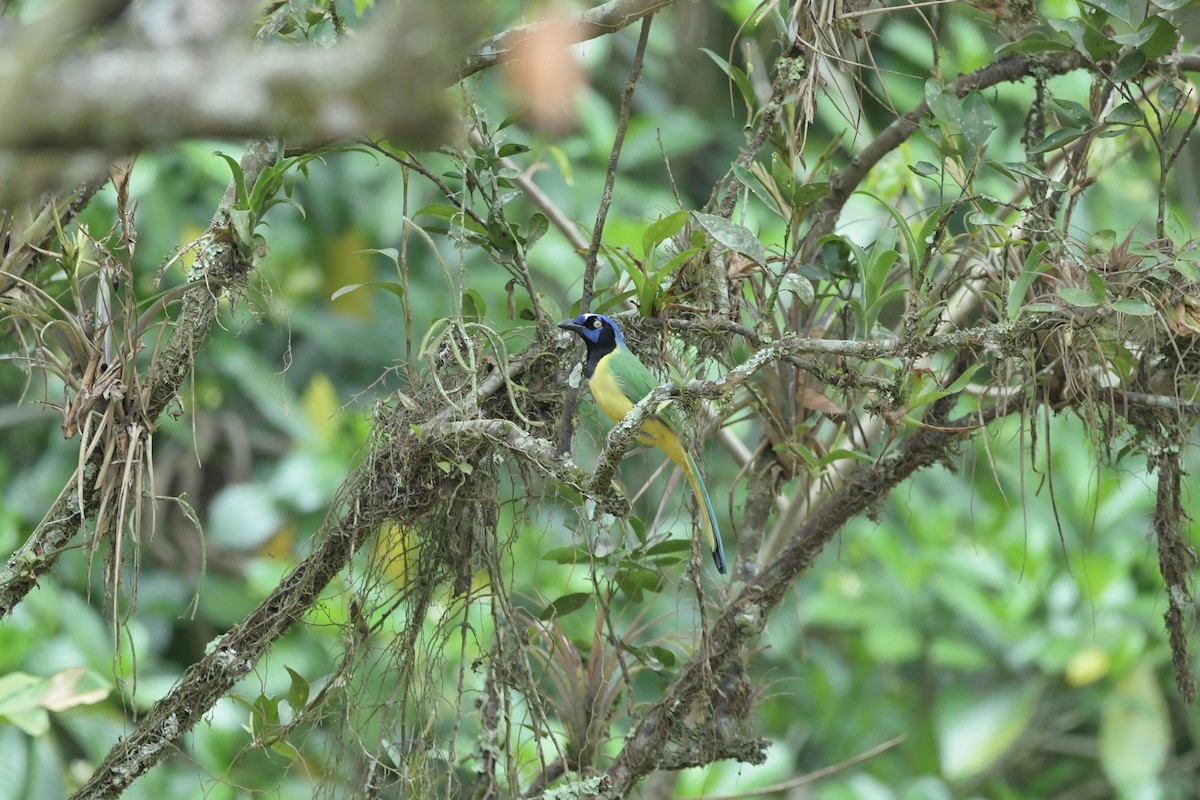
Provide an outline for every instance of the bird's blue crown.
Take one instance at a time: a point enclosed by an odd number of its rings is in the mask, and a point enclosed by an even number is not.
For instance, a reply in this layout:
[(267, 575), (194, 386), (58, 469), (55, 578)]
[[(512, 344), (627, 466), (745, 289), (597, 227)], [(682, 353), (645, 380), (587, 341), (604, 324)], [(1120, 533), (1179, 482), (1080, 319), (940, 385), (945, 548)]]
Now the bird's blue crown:
[(589, 313), (583, 313), (571, 321), (581, 328), (580, 332), (585, 338), (594, 343), (598, 342), (606, 324), (613, 332), (616, 342), (622, 347), (626, 347), (620, 328), (615, 320), (605, 315)]

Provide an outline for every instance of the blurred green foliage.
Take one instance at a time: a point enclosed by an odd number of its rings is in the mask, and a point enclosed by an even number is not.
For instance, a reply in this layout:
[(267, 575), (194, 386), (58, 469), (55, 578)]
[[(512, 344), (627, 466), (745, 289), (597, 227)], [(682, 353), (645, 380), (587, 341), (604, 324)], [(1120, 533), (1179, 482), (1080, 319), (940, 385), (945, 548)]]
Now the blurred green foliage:
[[(1185, 798), (1195, 795), (1200, 723), (1176, 698), (1162, 626), (1163, 590), (1147, 532), (1154, 498), (1145, 464), (1133, 458), (1100, 468), (1088, 428), (1075, 418), (1053, 418), (1032, 454), (1016, 420), (997, 425), (955, 465), (921, 474), (844, 532), (771, 620), (753, 676), (758, 731), (773, 743), (763, 767), (724, 763), (679, 774), (677, 796), (753, 792), (844, 761), (898, 736), (904, 740), (866, 761), (779, 796), (840, 799), (1073, 797)], [(135, 612), (126, 593), (111, 601), (89, 552), (73, 550), (0, 628), (0, 680), (81, 668), (106, 699), (50, 710), (48, 725), (26, 725), (0, 685), (0, 797), (62, 798), (206, 647), (259, 602), (306, 549), (367, 438), (372, 403), (410, 387), (424, 333), (458, 307), (502, 333), (509, 351), (520, 350), (532, 327), (509, 302), (506, 249), (491, 226), (426, 240), (405, 225), (450, 234), (437, 187), (376, 152), (327, 152), (288, 173), (289, 199), (247, 222), (264, 250), (253, 292), (228, 304), (172, 419), (163, 419), (155, 438), (153, 492), (164, 498), (139, 552)], [(808, 301), (854, 304), (860, 339), (895, 318), (905, 291), (886, 284), (899, 250), (925, 246), (924, 221), (892, 218), (899, 196), (937, 210), (953, 196), (944, 159), (956, 156), (974, 168), (979, 193), (1011, 194), (1019, 179), (975, 159), (983, 143), (996, 166), (1021, 160), (1021, 119), (1033, 96), (1028, 83), (955, 98), (930, 71), (953, 77), (989, 62), (1001, 41), (985, 17), (958, 4), (938, 12), (936, 53), (916, 15), (898, 16), (871, 32), (877, 67), (891, 75), (885, 95), (901, 112), (928, 98), (926, 130), (881, 165), (847, 207)], [(700, 209), (737, 151), (764, 65), (729, 67), (730, 41), (756, 3), (681, 4), (655, 22), (603, 243), (615, 267), (598, 278), (598, 303), (634, 291), (644, 313), (668, 301), (675, 262), (654, 249), (684, 223), (673, 190), (687, 209)], [(569, 499), (506, 480), (500, 527), (512, 528), (512, 594), (531, 619), (552, 616), (583, 664), (593, 655), (594, 588), (581, 561), (600, 552), (613, 615), (638, 629), (634, 703), (651, 703), (692, 643), (697, 614), (678, 565), (687, 559), (683, 504), (648, 458), (632, 458), (621, 470), (627, 488), (647, 486), (628, 525), (580, 525)], [(336, 655), (355, 622), (349, 575), (330, 588), (318, 609), (185, 739), (185, 749), (136, 782), (127, 797), (308, 797), (315, 783), (361, 780), (338, 772), (335, 717), (272, 740), (331, 680), (362, 681), (364, 697), (389, 698), (386, 670), (335, 677)], [(603, 183), (634, 36), (628, 31), (577, 48), (593, 82), (582, 91), (577, 129), (555, 138), (499, 123), (517, 110), (499, 74), (486, 73), (469, 91), (494, 138), (474, 149), (476, 174), (506, 181), (494, 157), (511, 154), (570, 220), (589, 228)], [(182, 282), (195, 255), (179, 248), (204, 229), (232, 176), (220, 153), (237, 153), (234, 142), (192, 142), (138, 157), (131, 182), (139, 239), (132, 267), (140, 297)], [(59, 415), (38, 402), (61, 402), (62, 385), (32, 383), (11, 363), (1, 369), (0, 554), (16, 550), (77, 465), (76, 442), (62, 440)], [(894, 115), (849, 93), (821, 98), (804, 152), (820, 168), (806, 175), (803, 161), (760, 163), (736, 220), (758, 241), (778, 243), (793, 235), (793, 212), (818, 200), (830, 166), (884, 128)], [(1074, 217), (1078, 231), (1129, 230), (1131, 208), (1150, 209), (1157, 188), (1150, 159), (1133, 157), (1102, 171)], [(551, 230), (529, 252), (529, 266), (548, 307), (569, 314), (580, 293), (581, 259), (564, 236)], [(446, 685), (480, 688), (491, 621), (475, 609), (470, 637), (448, 637), (439, 670)], [(429, 725), (462, 760), (459, 781), (472, 779), (473, 710), (442, 703)], [(91, 203), (77, 222), (97, 236), (112, 226), (117, 205), (110, 187)], [(505, 207), (509, 234), (527, 237), (540, 226), (527, 198), (515, 194)], [(839, 253), (862, 275), (861, 294), (839, 298), (829, 292)], [(603, 434), (586, 407), (575, 459), (589, 465)], [(432, 173), (461, 182), (465, 158), (421, 153)], [(709, 458), (709, 486), (730, 487), (735, 477), (732, 461)], [(1057, 94), (1087, 102), (1085, 75), (1052, 80)], [(373, 633), (378, 648), (418, 620), (392, 619)], [(736, 543), (740, 493), (717, 508)], [(955, 236), (988, 224), (963, 213), (949, 223)], [(741, 32), (770, 53), (766, 24)], [(1180, 212), (1195, 204), (1189, 184), (1170, 198)], [(1050, 2), (1043, 10), (1064, 17), (1081, 13), (1072, 3)], [(1147, 150), (1131, 133), (1105, 146)], [(437, 637), (444, 620), (427, 620), (427, 635)]]

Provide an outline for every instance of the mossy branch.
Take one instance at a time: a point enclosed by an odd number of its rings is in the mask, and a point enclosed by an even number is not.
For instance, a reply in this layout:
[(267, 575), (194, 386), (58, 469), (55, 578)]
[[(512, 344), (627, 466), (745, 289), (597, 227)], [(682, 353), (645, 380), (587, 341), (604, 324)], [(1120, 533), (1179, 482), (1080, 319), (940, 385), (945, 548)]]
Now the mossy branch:
[(709, 761), (744, 754), (748, 743), (733, 733), (749, 708), (738, 704), (737, 682), (742, 675), (742, 658), (754, 647), (772, 610), (780, 603), (789, 588), (840, 530), (850, 521), (884, 499), (889, 491), (919, 470), (946, 459), (955, 443), (981, 422), (988, 422), (1006, 412), (995, 410), (964, 420), (946, 420), (955, 399), (948, 397), (933, 403), (928, 419), (932, 424), (908, 435), (894, 454), (869, 465), (859, 465), (839, 490), (827, 497), (791, 538), (778, 557), (753, 576), (728, 603), (708, 632), (708, 646), (697, 652), (682, 668), (659, 702), (643, 716), (606, 774), (604, 798), (626, 797), (641, 778), (655, 770), (675, 766), (664, 760), (689, 724), (684, 719), (710, 719), (708, 751)]
[[(183, 297), (180, 312), (165, 346), (159, 355), (140, 399), (146, 419), (153, 423), (168, 407), (192, 371), (196, 355), (201, 350), (215, 320), (221, 292), (227, 289), (235, 291), (244, 285), (253, 266), (237, 256), (227, 212), (237, 195), (232, 185), (201, 241), (215, 243), (208, 258), (197, 259), (203, 270)], [(6, 617), (35, 585), (40, 577), (52, 569), (59, 556), (97, 511), (94, 480), (102, 448), (95, 448), (91, 459), (74, 475), (30, 536), (0, 569), (0, 619)], [(278, 159), (278, 142), (264, 140), (252, 144), (240, 163), (247, 186), (253, 186), (260, 173)]]
[[(455, 68), (478, 29), (470, 21), (484, 18), (475, 3), (458, 3), (456, 9), (442, 4), (407, 2), (383, 14), (366, 34), (330, 48), (257, 48), (246, 38), (215, 30), (216, 39), (164, 47), (114, 47), (66, 57), (56, 40), (32, 55), (19, 47), (0, 57), (0, 74), (16, 76), (4, 86), (7, 112), (0, 128), (0, 148), (31, 150), (102, 150), (116, 154), (198, 137), (240, 139), (282, 135), (292, 142), (319, 142), (381, 131), (400, 142), (441, 145), (461, 131), (452, 98), (442, 89), (453, 81)], [(403, 91), (378, 91), (381, 85), (403, 85)], [(39, 36), (35, 29), (23, 32), (28, 37)]]

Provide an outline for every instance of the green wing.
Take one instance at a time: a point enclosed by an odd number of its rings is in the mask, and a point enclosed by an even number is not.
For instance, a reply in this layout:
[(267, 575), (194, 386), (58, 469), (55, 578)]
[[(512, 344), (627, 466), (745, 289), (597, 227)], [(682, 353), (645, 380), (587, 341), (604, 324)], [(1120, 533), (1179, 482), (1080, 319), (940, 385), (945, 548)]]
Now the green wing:
[[(608, 367), (613, 377), (630, 400), (635, 404), (660, 385), (661, 383), (633, 353), (624, 347), (619, 347), (608, 359)], [(676, 422), (669, 408), (653, 415), (674, 427)]]

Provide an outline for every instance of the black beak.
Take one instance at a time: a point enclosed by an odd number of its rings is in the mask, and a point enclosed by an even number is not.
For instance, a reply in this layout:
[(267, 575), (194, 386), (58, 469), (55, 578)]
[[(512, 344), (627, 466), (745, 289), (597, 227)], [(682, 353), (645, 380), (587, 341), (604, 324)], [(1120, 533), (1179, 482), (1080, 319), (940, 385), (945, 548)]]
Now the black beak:
[(568, 320), (563, 322), (558, 323), (557, 327), (561, 329), (572, 331), (577, 333), (581, 333), (585, 330), (583, 326), (574, 322), (573, 320)]

